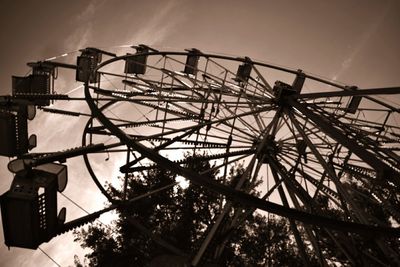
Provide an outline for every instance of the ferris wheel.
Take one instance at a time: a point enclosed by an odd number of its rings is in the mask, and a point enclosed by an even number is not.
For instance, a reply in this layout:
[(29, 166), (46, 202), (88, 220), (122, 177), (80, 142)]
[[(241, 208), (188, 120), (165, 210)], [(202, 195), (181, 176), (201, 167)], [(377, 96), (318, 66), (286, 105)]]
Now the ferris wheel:
[[(224, 209), (210, 229), (218, 229), (219, 223), (228, 212), (233, 201), (246, 205), (250, 214), (257, 209), (288, 218), (299, 249), (304, 250), (304, 237), (318, 251), (318, 238), (312, 227), (322, 227), (341, 249), (351, 243), (348, 234), (334, 235), (332, 231), (372, 236), (400, 236), (400, 229), (395, 227), (400, 223), (399, 199), (400, 175), (400, 110), (392, 101), (400, 96), (400, 88), (360, 88), (344, 85), (296, 70), (256, 61), (249, 58), (206, 53), (196, 49), (181, 51), (160, 51), (145, 45), (137, 45), (121, 55), (95, 48), (81, 49), (76, 61), (68, 62), (67, 56), (28, 64), (33, 72), (25, 77), (13, 77), (12, 95), (1, 97), (0, 123), (1, 131), (0, 155), (12, 158), (7, 168), (16, 175), (9, 191), (0, 198), (6, 245), (33, 248), (57, 235), (92, 221), (103, 213), (128, 203), (134, 205), (135, 200), (127, 197), (127, 182), (132, 174), (145, 172), (160, 167), (171, 171), (193, 183), (223, 196), (226, 200)], [(65, 223), (65, 209), (57, 210), (57, 191), (62, 192), (67, 185), (67, 159), (81, 156), (95, 184), (110, 202), (109, 207), (84, 217)], [(40, 112), (86, 119), (82, 133), (71, 133), (82, 135), (82, 146), (51, 152), (36, 151), (36, 135), (28, 135), (27, 122)], [(116, 199), (107, 191), (105, 184), (116, 182), (98, 169), (100, 159), (103, 166), (116, 169), (123, 177), (122, 198)], [(244, 164), (244, 172), (234, 186), (204, 178), (208, 172), (218, 172), (221, 177), (227, 177), (229, 168), (239, 163)], [(73, 79), (83, 95), (56, 94), (59, 79)], [(388, 225), (361, 207), (360, 202), (380, 205), (393, 223)], [(196, 267), (215, 232), (209, 230), (201, 248), (194, 255), (192, 262)], [(375, 242), (387, 257), (399, 262), (399, 252), (387, 248), (381, 239), (375, 238)], [(192, 161), (213, 163), (210, 170), (199, 173), (188, 167)], [(261, 177), (263, 181), (261, 196), (252, 195), (244, 183), (253, 184)], [(325, 206), (332, 206), (346, 214), (346, 218), (332, 218), (324, 215)], [(146, 193), (144, 198), (176, 185), (174, 184)], [(307, 234), (301, 237), (298, 230), (300, 223)], [(359, 185), (365, 188), (362, 192), (352, 185)], [(62, 105), (67, 102), (80, 105)], [(118, 161), (108, 160), (110, 155)]]

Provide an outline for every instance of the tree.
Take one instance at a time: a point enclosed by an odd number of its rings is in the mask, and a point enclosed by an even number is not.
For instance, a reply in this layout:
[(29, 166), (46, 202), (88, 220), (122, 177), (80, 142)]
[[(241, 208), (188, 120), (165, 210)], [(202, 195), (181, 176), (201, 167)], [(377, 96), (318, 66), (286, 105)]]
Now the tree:
[[(118, 209), (118, 218), (110, 228), (97, 223), (75, 233), (76, 239), (84, 247), (92, 248), (92, 252), (86, 255), (90, 266), (159, 266), (160, 262), (165, 266), (170, 266), (167, 262), (172, 261), (174, 266), (184, 266), (184, 262), (189, 262), (199, 249), (205, 237), (218, 216), (222, 211), (226, 201), (223, 197), (191, 183), (185, 190), (177, 186), (142, 199)], [(244, 207), (234, 203), (224, 218), (223, 222), (209, 245), (201, 261), (201, 265), (208, 266), (263, 266), (267, 265), (282, 266), (301, 266), (302, 263), (297, 251), (286, 220), (272, 215), (267, 218), (255, 212), (245, 212), (251, 207)], [(132, 175), (128, 182), (127, 192), (129, 200), (155, 189), (174, 183), (176, 176), (169, 170), (154, 168), (140, 175)], [(209, 162), (200, 161), (188, 156), (187, 167), (200, 172), (206, 172), (206, 179), (223, 180), (223, 176), (211, 170)], [(230, 169), (226, 183), (233, 186), (244, 170), (242, 165), (237, 165)], [(122, 198), (122, 191), (109, 185), (108, 191), (116, 198)], [(247, 183), (241, 189), (254, 192), (255, 183)]]
[[(343, 266), (393, 266), (398, 265), (397, 254), (400, 248), (400, 240), (395, 237), (373, 237), (352, 233), (346, 233), (319, 228), (318, 231), (319, 238), (321, 243), (321, 247), (324, 252), (325, 258), (332, 262), (339, 263)], [(354, 202), (358, 207), (359, 210), (369, 215), (369, 223), (389, 227), (391, 227), (390, 216), (384, 205), (375, 200), (371, 195), (367, 185), (357, 182), (357, 180), (348, 180), (345, 185)], [(319, 207), (323, 207), (321, 211), (324, 216), (344, 220), (346, 220), (346, 214), (342, 210), (328, 205), (328, 197), (320, 197), (315, 200)]]

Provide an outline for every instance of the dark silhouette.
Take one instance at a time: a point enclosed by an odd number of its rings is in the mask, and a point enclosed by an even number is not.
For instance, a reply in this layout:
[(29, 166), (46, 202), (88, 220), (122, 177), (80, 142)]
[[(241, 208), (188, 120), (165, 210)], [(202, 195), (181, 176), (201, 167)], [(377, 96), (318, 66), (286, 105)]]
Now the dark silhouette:
[[(183, 266), (191, 261), (199, 249), (205, 237), (218, 216), (222, 211), (225, 201), (222, 197), (195, 185), (191, 184), (186, 190), (176, 186), (168, 190), (140, 200), (118, 211), (118, 218), (114, 225), (107, 227), (98, 223), (80, 231), (75, 232), (77, 240), (85, 247), (90, 248), (94, 251), (86, 255), (92, 266)], [(284, 266), (301, 266), (302, 262), (298, 254), (295, 242), (290, 233), (288, 224), (286, 220), (272, 215), (266, 217), (255, 212), (251, 214), (245, 212), (251, 208), (241, 206), (233, 203), (231, 210), (224, 218), (217, 232), (207, 248), (200, 262), (200, 266), (263, 266), (267, 265)], [(145, 175), (132, 176), (128, 185), (128, 198), (132, 199), (155, 188), (159, 188), (174, 182), (175, 175), (166, 169), (152, 169)], [(207, 162), (201, 162), (194, 159), (190, 167), (199, 172), (209, 169), (211, 165)], [(240, 165), (230, 170), (229, 177), (227, 182), (232, 184), (243, 171), (243, 167)], [(110, 186), (108, 190), (115, 197), (122, 198), (122, 191)], [(215, 173), (210, 172), (207, 178), (220, 180), (221, 178)], [(249, 191), (251, 185), (247, 184), (242, 188)]]

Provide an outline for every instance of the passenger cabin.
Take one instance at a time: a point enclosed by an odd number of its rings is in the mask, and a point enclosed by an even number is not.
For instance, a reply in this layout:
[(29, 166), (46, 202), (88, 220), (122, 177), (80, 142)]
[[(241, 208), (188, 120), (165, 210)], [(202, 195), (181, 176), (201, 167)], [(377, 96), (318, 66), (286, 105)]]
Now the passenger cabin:
[[(51, 88), (54, 70), (54, 67), (40, 63), (28, 63), (32, 68), (32, 74), (24, 77), (12, 76), (12, 96), (23, 96), (28, 98), (34, 105), (41, 106), (50, 106), (50, 100), (44, 96), (51, 94), (52, 88)], [(28, 96), (32, 96), (31, 100)]]
[(298, 94), (300, 93), (303, 87), (305, 80), (305, 75), (302, 70), (299, 69), (296, 75), (295, 79), (292, 84), (292, 87), (294, 91)]
[(277, 101), (279, 102), (283, 100), (284, 100), (284, 98), (288, 96), (297, 94), (298, 93), (296, 89), (295, 89), (290, 85), (281, 81), (276, 81), (273, 88), (273, 91)]
[(246, 83), (249, 80), (252, 68), (252, 64), (250, 59), (247, 56), (245, 59), (246, 61), (242, 63), (244, 64), (239, 65), (236, 75), (237, 76), (233, 79), (240, 84)]
[[(355, 112), (357, 111), (362, 99), (362, 96), (357, 96), (352, 96), (351, 97), (345, 110), (345, 112), (353, 114), (357, 113)], [(356, 86), (347, 86), (346, 89), (349, 90), (354, 91), (358, 89)]]
[(125, 68), (124, 72), (128, 74), (145, 74), (146, 70), (148, 54), (147, 56), (148, 51), (149, 53), (149, 48), (146, 46), (140, 45), (135, 47), (136, 49), (136, 53), (132, 55), (133, 54), (128, 54), (126, 55), (131, 55), (125, 59)]
[(276, 81), (273, 88), (274, 94), (277, 100), (280, 101), (286, 97), (292, 95), (296, 95), (300, 94), (305, 82), (306, 76), (302, 71), (303, 70), (298, 70), (295, 78), (292, 84), (293, 85), (290, 85), (281, 81)]
[(100, 78), (100, 74), (95, 72), (97, 65), (101, 62), (102, 58), (102, 54), (101, 52), (94, 49), (88, 48), (81, 50), (81, 55), (77, 57), (76, 81), (84, 82), (95, 83), (99, 82)]
[(42, 165), (40, 169), (36, 169), (25, 172), (18, 173), (13, 180), (10, 190), (5, 193), (0, 197), (1, 211), (5, 244), (10, 247), (11, 246), (24, 248), (35, 249), (43, 242), (47, 242), (58, 233), (59, 226), (64, 222), (60, 222), (57, 215), (57, 194), (60, 184), (66, 184), (66, 179), (67, 171), (65, 165), (50, 163), (51, 164)]
[(12, 157), (20, 155), (26, 153), (31, 147), (29, 143), (28, 134), (28, 126), (27, 122), (28, 116), (28, 110), (27, 106), (23, 105), (13, 105), (9, 106), (0, 108), (0, 156)]
[(198, 64), (200, 57), (200, 50), (193, 48), (190, 50), (188, 50), (188, 54), (186, 60), (185, 67), (183, 72), (186, 74), (192, 75), (196, 75), (198, 68)]

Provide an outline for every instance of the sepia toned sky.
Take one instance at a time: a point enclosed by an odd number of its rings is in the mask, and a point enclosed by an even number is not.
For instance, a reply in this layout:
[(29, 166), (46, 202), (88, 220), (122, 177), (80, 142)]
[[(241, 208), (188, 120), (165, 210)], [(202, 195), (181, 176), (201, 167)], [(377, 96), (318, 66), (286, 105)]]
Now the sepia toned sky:
[[(25, 75), (29, 70), (26, 66), (26, 62), (41, 60), (89, 46), (105, 48), (125, 44), (145, 44), (162, 49), (182, 49), (195, 47), (203, 51), (248, 57), (258, 60), (294, 68), (363, 88), (400, 86), (400, 0), (357, 1), (353, 0), (324, 1), (312, 0), (296, 1), (292, 0), (274, 1), (207, 0), (203, 1), (187, 0), (132, 1), (126, 0), (73, 0), (69, 1), (53, 0), (0, 0), (0, 94), (9, 94), (11, 89), (11, 75)], [(89, 211), (97, 208), (104, 200), (85, 177), (86, 173), (75, 170), (71, 172), (66, 194)], [(15, 248), (9, 250), (0, 243), (0, 266), (56, 266), (42, 252)], [(72, 265), (75, 253), (82, 258), (84, 253), (77, 244), (72, 243), (72, 235), (55, 239), (41, 247), (62, 266)], [(8, 159), (0, 159), (0, 194), (8, 190), (12, 177), (6, 169)], [(36, 122), (32, 125), (45, 133), (47, 122)], [(71, 207), (68, 211), (72, 218), (83, 214)], [(62, 129), (68, 130), (76, 126), (65, 123)], [(67, 200), (60, 198), (61, 204), (70, 205)], [(60, 88), (64, 93), (73, 88)], [(51, 140), (38, 135), (39, 140)], [(75, 138), (80, 139), (80, 132)], [(4, 238), (0, 233), (1, 243)]]

